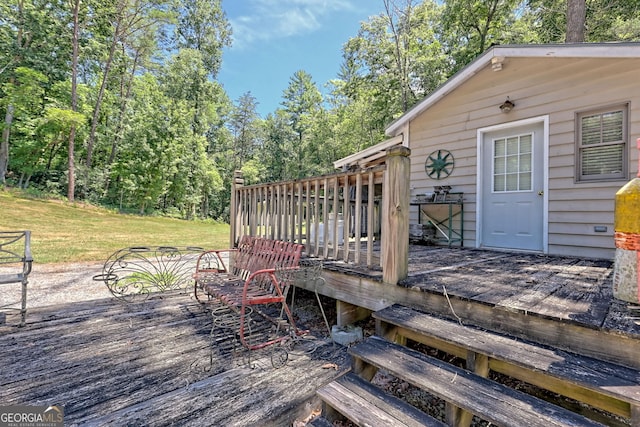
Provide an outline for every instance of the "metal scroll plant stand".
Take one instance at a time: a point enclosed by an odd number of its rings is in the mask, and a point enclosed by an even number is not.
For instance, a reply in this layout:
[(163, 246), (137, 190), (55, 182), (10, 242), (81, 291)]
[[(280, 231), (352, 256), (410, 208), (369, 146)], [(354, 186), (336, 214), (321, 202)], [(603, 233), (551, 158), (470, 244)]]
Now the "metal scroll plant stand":
[(199, 247), (176, 247), (168, 246), (146, 247), (139, 246), (121, 249), (112, 254), (105, 263), (101, 274), (93, 276), (94, 280), (104, 282), (113, 296), (123, 301), (129, 302), (141, 296), (145, 299), (151, 292), (162, 292), (185, 289), (190, 283), (197, 259), (204, 249)]
[(282, 281), (288, 285), (293, 285), (291, 308), (293, 310), (295, 303), (295, 284), (306, 283), (309, 289), (309, 283), (313, 284), (313, 288), (318, 304), (320, 310), (329, 335), (331, 334), (331, 329), (322, 305), (317, 289), (319, 285), (323, 284), (325, 280), (322, 276), (323, 264), (323, 260), (318, 258), (304, 258), (299, 261), (299, 266), (296, 268), (286, 268), (276, 269), (276, 274)]

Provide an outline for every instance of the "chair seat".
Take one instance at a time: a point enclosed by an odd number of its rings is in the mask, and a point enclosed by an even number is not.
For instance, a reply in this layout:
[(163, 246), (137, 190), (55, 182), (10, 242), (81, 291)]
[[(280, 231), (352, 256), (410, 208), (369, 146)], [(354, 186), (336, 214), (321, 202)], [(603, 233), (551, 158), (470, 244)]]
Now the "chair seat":
[(0, 274), (0, 284), (14, 283), (18, 283), (23, 281), (25, 277), (24, 278), (24, 274), (20, 273), (18, 274)]
[(205, 280), (201, 277), (201, 285), (207, 294), (222, 300), (227, 304), (235, 306), (248, 305), (254, 305), (274, 303), (280, 303), (284, 301), (284, 298), (262, 288), (251, 288), (244, 292), (244, 280), (230, 274), (226, 273), (217, 277), (213, 275), (208, 278), (210, 280)]

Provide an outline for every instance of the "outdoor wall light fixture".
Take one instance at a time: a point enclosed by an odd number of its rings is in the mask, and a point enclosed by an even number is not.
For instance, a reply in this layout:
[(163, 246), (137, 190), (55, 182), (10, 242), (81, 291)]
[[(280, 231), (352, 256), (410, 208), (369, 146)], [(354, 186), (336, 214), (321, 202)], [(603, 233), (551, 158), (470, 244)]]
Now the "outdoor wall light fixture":
[(514, 103), (507, 97), (506, 101), (499, 106), (500, 110), (504, 113), (508, 113), (509, 112), (515, 107), (515, 103)]
[(494, 57), (491, 59), (491, 63), (492, 69), (494, 72), (501, 71), (502, 69), (505, 58), (504, 56), (497, 56), (499, 57)]

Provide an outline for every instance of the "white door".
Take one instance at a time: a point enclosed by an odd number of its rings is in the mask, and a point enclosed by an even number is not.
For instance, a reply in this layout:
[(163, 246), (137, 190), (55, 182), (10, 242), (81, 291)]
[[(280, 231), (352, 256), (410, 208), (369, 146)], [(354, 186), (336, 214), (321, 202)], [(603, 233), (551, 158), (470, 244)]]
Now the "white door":
[(521, 126), (502, 129), (483, 133), (482, 142), (482, 202), (481, 246), (486, 247), (536, 251), (543, 251), (544, 240), (543, 236), (544, 226), (544, 154), (544, 124), (540, 122)]

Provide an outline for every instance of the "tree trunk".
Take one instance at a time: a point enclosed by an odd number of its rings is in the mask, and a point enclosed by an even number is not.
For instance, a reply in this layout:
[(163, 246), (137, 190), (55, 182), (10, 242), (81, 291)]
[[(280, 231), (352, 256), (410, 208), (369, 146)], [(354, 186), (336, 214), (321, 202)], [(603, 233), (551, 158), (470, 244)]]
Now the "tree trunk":
[(567, 18), (566, 39), (566, 43), (581, 43), (585, 41), (586, 4), (586, 0), (567, 0)]
[[(73, 25), (73, 31), (72, 48), (73, 46), (72, 64), (71, 107), (73, 112), (77, 112), (77, 85), (78, 63), (79, 47), (78, 49), (79, 26), (79, 14), (80, 0), (74, 0)], [(75, 196), (75, 141), (76, 129), (75, 123), (71, 128), (69, 136), (68, 157), (68, 201), (73, 203)]]
[(2, 139), (0, 142), (0, 184), (4, 186), (6, 183), (6, 175), (8, 171), (9, 153), (9, 149), (10, 129), (13, 119), (13, 106), (8, 104), (5, 119), (5, 126), (2, 133)]

